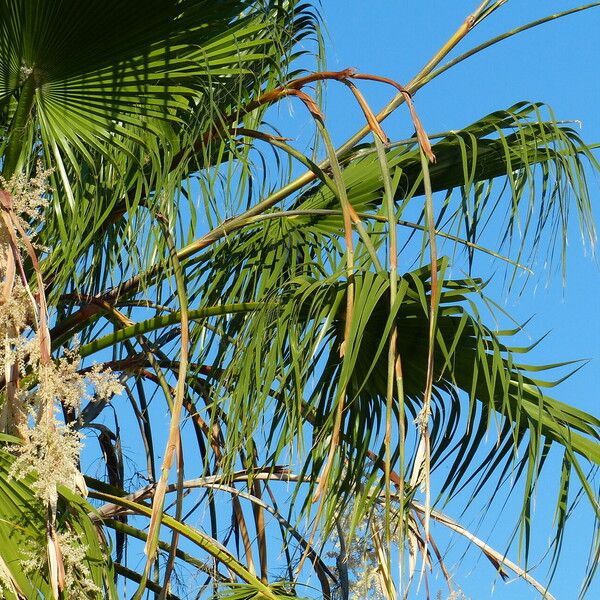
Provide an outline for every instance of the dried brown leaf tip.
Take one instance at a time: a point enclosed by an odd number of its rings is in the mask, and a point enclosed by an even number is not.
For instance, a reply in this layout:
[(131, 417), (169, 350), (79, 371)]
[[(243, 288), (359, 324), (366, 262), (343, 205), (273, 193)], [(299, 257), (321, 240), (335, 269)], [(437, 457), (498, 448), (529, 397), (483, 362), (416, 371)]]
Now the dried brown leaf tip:
[(353, 79), (364, 80), (385, 83), (392, 86), (401, 93), (408, 107), (413, 125), (415, 129), (418, 141), (420, 146), (430, 162), (435, 163), (437, 158), (433, 152), (432, 147), (426, 132), (421, 122), (413, 103), (411, 93), (399, 83), (389, 78), (381, 76), (368, 74), (354, 73), (352, 76)]
[(371, 108), (361, 92), (351, 81), (344, 80), (345, 85), (349, 86), (364, 114), (368, 124), (373, 134), (377, 136), (385, 145), (389, 144), (389, 139)]

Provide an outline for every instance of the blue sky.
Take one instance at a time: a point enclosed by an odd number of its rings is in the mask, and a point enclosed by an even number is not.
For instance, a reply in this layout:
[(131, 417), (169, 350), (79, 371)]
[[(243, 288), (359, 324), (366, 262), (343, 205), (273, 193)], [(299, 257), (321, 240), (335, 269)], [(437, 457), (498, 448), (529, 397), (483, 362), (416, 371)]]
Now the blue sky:
[[(521, 100), (542, 101), (552, 106), (558, 119), (581, 120), (581, 136), (588, 142), (600, 142), (600, 85), (597, 71), (600, 57), (600, 7), (534, 29), (502, 43), (450, 70), (414, 96), (416, 107), (428, 132), (460, 128), (495, 110), (506, 108)], [(543, 264), (533, 265), (537, 273), (521, 295), (509, 294), (499, 281), (493, 281), (489, 293), (520, 321), (533, 317), (526, 330), (531, 341), (551, 332), (534, 353), (534, 361), (544, 363), (588, 357), (592, 361), (558, 388), (552, 395), (598, 415), (600, 380), (600, 316), (597, 299), (600, 295), (600, 271), (588, 248), (582, 249), (574, 211), (569, 239), (567, 275), (564, 287), (558, 264), (546, 270)], [(325, 0), (322, 12), (327, 28), (327, 65), (332, 71), (353, 66), (363, 72), (384, 75), (406, 83), (477, 5), (476, 1), (451, 2), (447, 0), (394, 1)], [(503, 585), (487, 561), (471, 551), (462, 557), (465, 545), (453, 542), (448, 558), (466, 595), (474, 600), (493, 598), (500, 600), (538, 598), (539, 594), (519, 582)], [(551, 590), (558, 599), (576, 599), (583, 572), (593, 523), (589, 513), (582, 512), (573, 522), (563, 547), (563, 556)], [(546, 15), (578, 6), (577, 2), (511, 0), (471, 34), (453, 55), (495, 35)], [(345, 90), (328, 86), (328, 123), (339, 143), (356, 129), (348, 123), (360, 123), (360, 117), (347, 101)], [(532, 564), (540, 557), (547, 542), (555, 499), (543, 485), (536, 499), (540, 530), (534, 540)], [(483, 524), (472, 518), (466, 525), (476, 527), (477, 532), (504, 551), (505, 535), (512, 528), (515, 505), (511, 500), (490, 536), (489, 515)], [(407, 116), (398, 112), (385, 125), (391, 139), (401, 139), (413, 134)], [(391, 93), (383, 87), (368, 88), (368, 97), (374, 107), (384, 106)], [(600, 215), (600, 190), (596, 176), (589, 179), (597, 223)], [(600, 584), (596, 580), (588, 597), (600, 597)], [(443, 589), (442, 580), (433, 581), (432, 590)], [(534, 574), (543, 581), (546, 572), (543, 567)], [(455, 517), (461, 511), (454, 505)], [(509, 556), (517, 556), (514, 547)]]

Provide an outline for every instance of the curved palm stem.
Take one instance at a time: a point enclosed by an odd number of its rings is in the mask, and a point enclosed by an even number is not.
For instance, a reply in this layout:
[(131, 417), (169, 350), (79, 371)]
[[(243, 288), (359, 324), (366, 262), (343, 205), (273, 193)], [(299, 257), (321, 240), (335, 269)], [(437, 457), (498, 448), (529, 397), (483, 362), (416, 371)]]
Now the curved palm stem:
[[(161, 214), (157, 214), (157, 218), (168, 246), (176, 284), (180, 310), (181, 338), (181, 344), (177, 383), (171, 413), (171, 422), (160, 475), (155, 493), (145, 552), (147, 560), (139, 587), (134, 596), (134, 600), (138, 600), (142, 597), (147, 579), (158, 550), (158, 543), (164, 507), (164, 500), (174, 454), (178, 449), (181, 460), (180, 428), (180, 419), (185, 391), (189, 353), (189, 324), (188, 299), (183, 271), (177, 257), (176, 248), (169, 230), (169, 223)], [(178, 472), (178, 482), (183, 482), (183, 475), (180, 468)], [(182, 491), (178, 488), (178, 513), (181, 509), (179, 502)], [(175, 547), (175, 537), (171, 546)]]
[(501, 565), (510, 569), (518, 576), (534, 587), (546, 600), (555, 600), (546, 587), (534, 578), (525, 570), (502, 554), (491, 547), (448, 516), (437, 510), (425, 507), (417, 502), (413, 502), (411, 506), (415, 510), (425, 515), (429, 513), (430, 517), (435, 520), (464, 537), (477, 547), (495, 564)]
[[(196, 544), (215, 558), (243, 580), (250, 584), (268, 600), (279, 600), (277, 595), (273, 593), (270, 587), (264, 584), (254, 575), (249, 571), (222, 546), (198, 530), (188, 525), (179, 522), (163, 512), (161, 519), (162, 524), (185, 537)], [(154, 510), (146, 505), (102, 492), (91, 492), (89, 496), (118, 505), (130, 511), (134, 514), (139, 514), (151, 518)]]

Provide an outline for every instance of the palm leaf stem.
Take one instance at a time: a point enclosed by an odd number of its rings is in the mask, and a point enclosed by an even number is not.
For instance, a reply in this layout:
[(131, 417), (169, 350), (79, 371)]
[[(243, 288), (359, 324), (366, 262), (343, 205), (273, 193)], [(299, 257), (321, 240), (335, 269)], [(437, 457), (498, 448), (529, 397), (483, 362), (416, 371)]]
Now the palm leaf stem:
[(430, 443), (429, 421), (431, 413), (431, 402), (433, 390), (434, 361), (437, 315), (439, 303), (438, 275), (437, 270), (434, 266), (438, 264), (435, 231), (435, 221), (432, 190), (429, 169), (429, 159), (426, 155), (425, 150), (421, 146), (420, 153), (426, 197), (425, 210), (429, 241), (431, 272), (431, 287), (429, 313), (429, 335), (427, 357), (426, 381), (423, 397), (423, 406), (417, 418), (417, 423), (421, 439), (419, 444), (423, 451), (422, 465), (415, 464), (416, 469), (422, 469), (423, 484), (425, 492), (425, 504), (426, 510), (424, 522), (425, 542), (424, 556), (427, 556), (427, 547), (429, 540), (429, 512), (431, 508), (430, 467), (431, 450)]
[[(168, 248), (176, 284), (178, 299), (180, 307), (181, 342), (178, 376), (172, 410), (170, 428), (157, 488), (152, 507), (152, 512), (145, 551), (147, 559), (142, 580), (138, 589), (134, 596), (134, 600), (140, 600), (143, 594), (145, 583), (158, 550), (158, 543), (164, 506), (164, 498), (174, 454), (178, 447), (181, 453), (181, 448), (178, 442), (180, 434), (180, 419), (185, 391), (189, 353), (189, 326), (188, 299), (183, 271), (177, 255), (176, 248), (169, 229), (170, 225), (164, 216), (157, 213), (157, 220), (161, 228)], [(182, 482), (181, 475), (178, 479)]]
[[(116, 573), (135, 583), (141, 584), (143, 578), (139, 573), (119, 563), (114, 563), (113, 567), (115, 572)], [(161, 594), (165, 589), (153, 581), (146, 581), (144, 584), (145, 588), (155, 594)], [(166, 593), (166, 600), (181, 600), (181, 598), (168, 591)], [(127, 535), (132, 535), (129, 531)]]
[[(185, 537), (196, 544), (224, 565), (231, 571), (252, 586), (265, 597), (265, 600), (280, 600), (272, 590), (249, 571), (223, 547), (198, 530), (177, 521), (163, 512), (161, 519), (165, 526), (177, 531)], [(151, 517), (153, 512), (152, 508), (144, 504), (133, 502), (123, 498), (102, 492), (90, 491), (90, 497), (119, 505), (135, 514)]]
[(490, 39), (466, 52), (456, 57), (433, 71), (423, 79), (423, 85), (434, 79), (451, 68), (484, 50), (492, 46), (512, 37), (525, 31), (553, 21), (567, 16), (593, 8), (600, 7), (600, 2), (594, 2), (547, 16), (531, 22)]
[(482, 540), (478, 538), (454, 520), (437, 510), (430, 508), (428, 511), (426, 507), (414, 501), (411, 504), (412, 508), (424, 515), (430, 513), (431, 518), (463, 536), (482, 551), (495, 564), (504, 566), (508, 568), (521, 578), (531, 585), (547, 600), (555, 600), (546, 587), (534, 578), (525, 570), (502, 554), (492, 548)]
[[(248, 218), (245, 223), (240, 224), (240, 229), (248, 226), (268, 220), (299, 217), (324, 216), (342, 216), (342, 211), (335, 209), (293, 209), (266, 213)], [(529, 273), (534, 273), (531, 269), (525, 265), (519, 263), (489, 248), (480, 245), (455, 235), (447, 233), (437, 228), (435, 231), (436, 236), (461, 244), (468, 248), (482, 252)], [(356, 216), (361, 220), (372, 220), (384, 223), (389, 222), (389, 217), (385, 215), (361, 212), (356, 212)], [(427, 231), (427, 226), (398, 218), (395, 214), (392, 221), (401, 226), (421, 231)]]
[[(148, 333), (155, 330), (179, 323), (182, 317), (180, 310), (170, 314), (156, 317), (124, 327), (112, 333), (80, 347), (80, 356), (85, 357), (127, 339)], [(273, 303), (266, 304), (262, 302), (250, 302), (201, 308), (189, 311), (188, 316), (189, 320), (201, 320), (213, 316), (252, 312), (265, 308)], [(96, 306), (97, 311), (103, 310), (101, 306)]]
[[(290, 472), (285, 466), (238, 470), (228, 475), (221, 474), (205, 476), (184, 481), (181, 487), (185, 489), (194, 489), (205, 488), (210, 486), (217, 487), (241, 482), (248, 483), (253, 480), (269, 482), (275, 481), (288, 483), (293, 482), (311, 482), (305, 476)], [(157, 483), (148, 484), (130, 493), (125, 492), (94, 478), (86, 477), (86, 482), (92, 490), (114, 495), (120, 492), (119, 497), (134, 503), (140, 503), (148, 499), (152, 499), (156, 491)], [(120, 503), (108, 502), (94, 509), (90, 516), (93, 520), (103, 520), (115, 517), (128, 511)], [(173, 493), (177, 491), (179, 484), (173, 483), (167, 486), (166, 493)]]
[[(344, 354), (349, 342), (353, 316), (355, 287), (354, 280), (354, 254), (352, 234), (352, 224), (356, 221), (353, 215), (341, 169), (330, 135), (323, 125), (317, 120), (318, 126), (326, 147), (329, 157), (337, 190), (337, 196), (342, 209), (344, 224), (344, 235), (346, 246), (346, 273), (347, 277), (346, 308), (344, 327), (343, 347), (339, 354)], [(313, 502), (317, 501), (326, 487), (329, 476), (338, 447), (346, 394), (346, 387), (342, 385), (339, 391), (337, 407), (330, 448), (324, 469), (318, 486), (313, 498)], [(319, 515), (324, 504), (320, 504)], [(319, 522), (317, 517), (315, 523)]]
[[(231, 478), (222, 476), (210, 476), (183, 482), (182, 488), (187, 489), (201, 488), (227, 492), (233, 497), (245, 499), (273, 515), (284, 529), (289, 532), (300, 545), (303, 551), (307, 551), (311, 564), (313, 564), (322, 585), (325, 589), (329, 589), (329, 580), (335, 581), (335, 576), (323, 561), (316, 550), (287, 519), (282, 516), (279, 511), (254, 494), (245, 492), (232, 486), (232, 482), (271, 481), (282, 481), (286, 482), (299, 481), (305, 479), (300, 476), (292, 474), (276, 473), (269, 469), (264, 472), (250, 473), (241, 470)], [(95, 519), (102, 519), (102, 523), (115, 523), (115, 527), (122, 525), (119, 521), (112, 521), (112, 517), (122, 514), (123, 508), (122, 503), (110, 502), (99, 507), (91, 516)], [(157, 486), (151, 485), (121, 498), (129, 502), (137, 504), (143, 500), (152, 497)], [(167, 493), (177, 492), (177, 484), (172, 484), (167, 487)], [(166, 550), (170, 549), (168, 544), (161, 542), (161, 547)], [(91, 491), (89, 496), (100, 498), (95, 491)], [(205, 569), (211, 568), (206, 565)]]
[[(391, 448), (394, 395), (397, 368), (401, 368), (400, 358), (397, 348), (398, 326), (394, 324), (390, 336), (388, 352), (386, 396), (385, 451), (385, 466), (384, 470), (386, 507), (385, 514), (385, 539), (387, 548), (391, 548), (391, 492), (392, 452)], [(385, 150), (382, 142), (375, 134), (373, 138), (375, 144), (384, 186), (384, 202), (388, 220), (389, 252), (390, 296), (390, 313), (393, 311), (397, 294), (397, 255), (398, 251), (397, 244), (396, 219), (393, 190)], [(397, 389), (398, 399), (398, 421), (400, 433), (398, 444), (400, 449), (400, 472), (404, 472), (404, 450), (405, 440), (402, 436), (403, 432), (399, 422), (403, 421), (404, 409), (404, 398)], [(399, 559), (400, 573), (399, 581), (401, 586), (402, 578), (402, 566), (404, 562), (404, 531), (403, 527), (404, 519), (400, 518), (399, 536), (400, 542), (400, 555)], [(389, 571), (391, 572), (391, 557), (389, 551), (386, 556)], [(404, 491), (402, 484), (397, 492), (403, 497)]]
[[(115, 519), (107, 519), (102, 521), (102, 525), (109, 528), (123, 533), (132, 538), (138, 539), (145, 542), (147, 538), (147, 533), (122, 521)], [(212, 576), (216, 575), (215, 574), (213, 566), (202, 561), (178, 548), (176, 554), (177, 558), (189, 564), (195, 568)], [(169, 551), (170, 545), (166, 542), (161, 541), (159, 545), (161, 550), (165, 551)], [(219, 580), (228, 581), (225, 577), (217, 575)]]
[[(182, 521), (183, 509), (183, 493), (184, 471), (184, 464), (183, 447), (181, 437), (181, 433), (178, 429), (178, 434), (176, 437), (176, 445), (175, 452), (177, 460), (176, 505), (175, 514), (175, 519), (180, 522)], [(175, 561), (177, 554), (179, 540), (180, 534), (174, 530), (172, 533), (170, 547), (167, 562), (165, 566), (163, 580), (163, 588), (159, 596), (158, 600), (166, 600), (165, 596), (169, 589), (171, 577), (175, 566)]]

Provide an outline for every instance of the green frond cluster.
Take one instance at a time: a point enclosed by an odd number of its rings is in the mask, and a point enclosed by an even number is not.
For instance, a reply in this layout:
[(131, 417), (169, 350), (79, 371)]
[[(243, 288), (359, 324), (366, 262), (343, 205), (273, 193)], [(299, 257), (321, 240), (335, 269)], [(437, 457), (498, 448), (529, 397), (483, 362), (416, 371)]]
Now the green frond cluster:
[[(348, 598), (352, 584), (346, 562), (358, 535), (368, 536), (377, 592), (390, 599), (413, 578), (417, 558), (442, 562), (429, 521), (448, 527), (479, 548), (503, 577), (509, 570), (544, 591), (528, 572), (533, 497), (541, 472), (555, 480), (556, 519), (550, 567), (555, 567), (572, 504), (582, 498), (600, 517), (594, 476), (600, 461), (600, 419), (549, 395), (577, 363), (527, 364), (520, 327), (498, 331), (499, 313), (478, 274), (482, 256), (506, 268), (509, 292), (523, 284), (540, 262), (564, 261), (569, 215), (574, 209), (584, 243), (595, 245), (588, 179), (600, 167), (592, 147), (544, 104), (524, 101), (457, 129), (426, 137), (410, 95), (445, 68), (435, 70), (451, 49), (504, 2), (484, 2), (405, 89), (388, 79), (347, 70), (311, 72), (299, 68), (321, 53), (318, 11), (311, 4), (289, 0), (62, 0), (0, 0), (0, 285), (0, 312), (9, 314), (19, 295), (34, 307), (5, 335), (0, 406), (7, 432), (21, 431), (19, 439), (2, 434), (0, 452), (0, 594), (10, 598), (224, 598), (229, 599)], [(7, 416), (16, 399), (34, 395), (39, 380), (32, 356), (15, 350), (18, 336), (43, 338), (49, 327), (48, 362), (67, 355), (81, 357), (80, 383), (107, 367), (120, 378), (107, 393), (80, 391), (85, 404), (50, 401), (70, 430), (87, 436), (80, 464), (70, 466), (86, 475), (90, 502), (60, 486), (54, 512), (36, 502), (35, 490), (45, 473), (10, 476), (24, 431)], [(520, 513), (515, 520), (525, 564), (522, 568), (478, 539), (442, 511), (460, 501), (465, 512), (482, 497), (520, 485)], [(323, 80), (350, 88), (369, 125), (336, 152), (314, 90)], [(49, 187), (31, 213), (16, 215), (8, 181), (33, 179), (42, 167), (49, 176)], [(313, 123), (312, 149), (298, 148), (277, 108), (283, 100), (296, 103)], [(399, 94), (378, 116), (359, 91), (364, 79), (394, 86)], [(403, 103), (413, 137), (389, 143), (379, 121)], [(48, 543), (65, 547), (63, 575), (43, 549)], [(394, 580), (391, 556), (408, 566), (405, 581)], [(559, 455), (560, 473), (547, 466), (550, 452)], [(582, 593), (591, 583), (597, 561), (591, 561)], [(34, 431), (41, 416), (25, 416)], [(598, 534), (591, 555), (600, 554)], [(308, 170), (293, 180), (299, 166)]]

